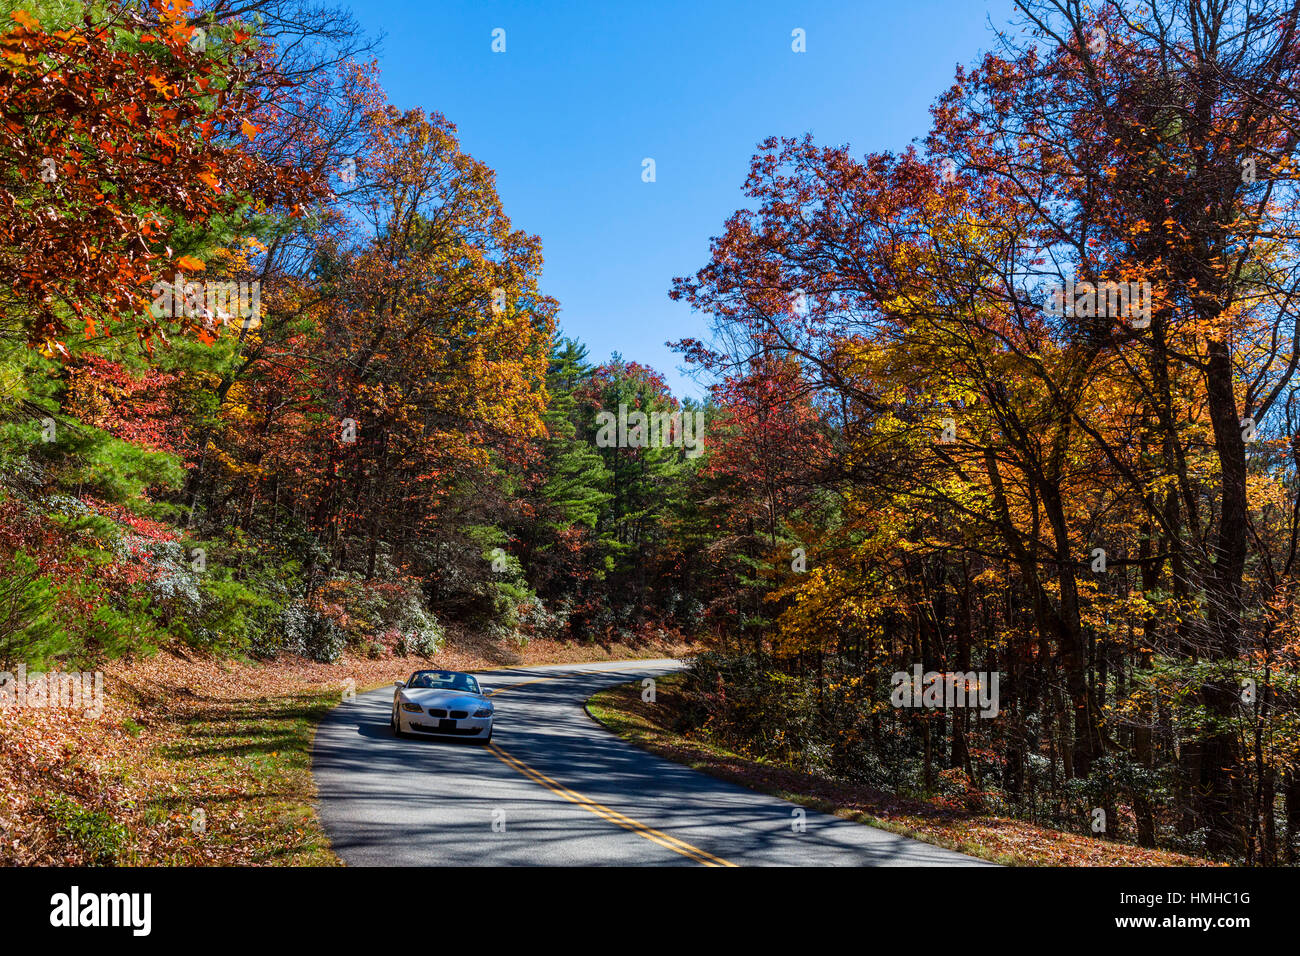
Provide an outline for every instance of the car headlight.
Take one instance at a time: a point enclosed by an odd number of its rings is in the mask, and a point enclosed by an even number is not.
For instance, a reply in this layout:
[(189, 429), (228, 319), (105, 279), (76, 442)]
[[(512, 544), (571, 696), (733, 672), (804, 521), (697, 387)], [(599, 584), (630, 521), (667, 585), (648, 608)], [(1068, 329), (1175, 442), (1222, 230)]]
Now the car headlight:
[(422, 708), (416, 704), (408, 702), (403, 702), (401, 705), (402, 710), (409, 712), (420, 713), (422, 712)]
[(482, 718), (491, 717), (493, 714), (493, 708), (485, 707), (475, 711), (473, 715), (476, 718)]

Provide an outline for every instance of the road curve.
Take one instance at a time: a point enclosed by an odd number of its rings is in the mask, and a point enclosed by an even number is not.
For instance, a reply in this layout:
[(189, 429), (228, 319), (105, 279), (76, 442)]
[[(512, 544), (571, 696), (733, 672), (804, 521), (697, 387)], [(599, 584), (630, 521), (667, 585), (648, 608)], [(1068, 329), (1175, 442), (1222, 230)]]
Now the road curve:
[(991, 865), (981, 860), (808, 809), (800, 833), (794, 804), (717, 779), (644, 752), (601, 728), (582, 710), (586, 698), (604, 687), (680, 669), (679, 661), (657, 660), (521, 668), (480, 673), (479, 679), (496, 703), (496, 723), (492, 745), (425, 739), (396, 739), (389, 728), (392, 687), (361, 694), (335, 708), (318, 726), (312, 761), (322, 819), (336, 853), (349, 865), (750, 865), (919, 866)]

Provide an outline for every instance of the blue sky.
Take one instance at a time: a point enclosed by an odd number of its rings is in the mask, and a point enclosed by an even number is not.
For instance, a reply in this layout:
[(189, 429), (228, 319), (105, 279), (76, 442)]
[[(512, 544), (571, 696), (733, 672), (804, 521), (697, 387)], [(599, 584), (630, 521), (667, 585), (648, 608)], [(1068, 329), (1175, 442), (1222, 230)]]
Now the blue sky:
[[(692, 2), (493, 2), (489, 0), (353, 0), (353, 9), (367, 32), (384, 35), (379, 55), (383, 84), (394, 104), (439, 111), (457, 125), (463, 149), (497, 170), (499, 192), (514, 225), (542, 237), (545, 260), (543, 291), (559, 299), (561, 328), (588, 344), (593, 362), (616, 352), (660, 370), (678, 395), (702, 395), (702, 388), (677, 370), (684, 363), (665, 342), (707, 333), (705, 318), (667, 297), (672, 277), (692, 273), (707, 262), (709, 240), (744, 201), (741, 189), (755, 145), (768, 135), (797, 136), (810, 131), (819, 142), (851, 145), (855, 154), (903, 148), (929, 128), (928, 106), (951, 81), (956, 63), (970, 63), (994, 42), (988, 23), (1006, 24), (1011, 0), (843, 0), (833, 3), (696, 0)], [(641, 181), (644, 157), (655, 159), (657, 182)], [(492, 30), (505, 29), (506, 52), (492, 53)], [(793, 53), (791, 32), (804, 29), (807, 52)]]

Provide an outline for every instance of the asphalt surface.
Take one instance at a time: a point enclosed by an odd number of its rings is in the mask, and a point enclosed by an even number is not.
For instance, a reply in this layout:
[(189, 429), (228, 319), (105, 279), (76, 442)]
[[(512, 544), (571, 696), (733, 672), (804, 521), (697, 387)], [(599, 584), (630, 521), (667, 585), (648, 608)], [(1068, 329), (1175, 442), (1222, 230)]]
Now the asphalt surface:
[(335, 708), (318, 727), (313, 759), (321, 816), (336, 853), (349, 865), (738, 865), (921, 866), (990, 865), (978, 859), (811, 810), (716, 779), (642, 751), (608, 732), (584, 713), (583, 702), (601, 688), (679, 670), (679, 661), (658, 660), (553, 666), (484, 672), (477, 676), (496, 704), (495, 734), (490, 745), (455, 740), (395, 738), (389, 726), (392, 687), (361, 694)]

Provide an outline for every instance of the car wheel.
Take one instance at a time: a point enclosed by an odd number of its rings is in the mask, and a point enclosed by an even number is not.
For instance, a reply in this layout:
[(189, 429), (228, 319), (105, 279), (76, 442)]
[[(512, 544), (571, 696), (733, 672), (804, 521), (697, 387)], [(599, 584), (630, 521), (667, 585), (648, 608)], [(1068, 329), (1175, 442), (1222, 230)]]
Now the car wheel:
[(491, 742), (494, 728), (490, 728), (489, 732), (488, 737), (483, 740), (482, 743), (485, 746)]
[(395, 737), (402, 738), (406, 736), (400, 727), (400, 719), (396, 707), (393, 710), (390, 724)]

